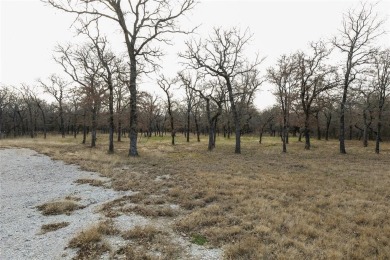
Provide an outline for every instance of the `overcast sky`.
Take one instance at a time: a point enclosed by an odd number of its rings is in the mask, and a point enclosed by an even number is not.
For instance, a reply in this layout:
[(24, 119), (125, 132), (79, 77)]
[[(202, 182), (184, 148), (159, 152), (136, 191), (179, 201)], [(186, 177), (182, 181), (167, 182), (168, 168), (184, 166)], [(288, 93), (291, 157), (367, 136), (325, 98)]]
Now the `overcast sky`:
[[(304, 50), (310, 41), (316, 41), (320, 39), (328, 39), (337, 34), (337, 30), (341, 27), (342, 14), (350, 8), (356, 6), (360, 1), (324, 1), (314, 0), (308, 1), (280, 0), (276, 1), (254, 0), (250, 1), (226, 0), (204, 0), (181, 22), (186, 26), (202, 24), (198, 31), (198, 36), (207, 36), (215, 26), (229, 27), (238, 26), (244, 29), (248, 27), (254, 36), (248, 51), (249, 58), (257, 52), (262, 56), (267, 57), (265, 62), (259, 68), (263, 71), (274, 63), (278, 56), (293, 52), (299, 49)], [(52, 60), (53, 50), (56, 45), (71, 42), (77, 42), (74, 31), (70, 26), (73, 20), (72, 16), (44, 5), (38, 0), (0, 0), (0, 50), (0, 83), (6, 85), (35, 84), (38, 78), (45, 78), (54, 73), (61, 73), (61, 68)], [(164, 72), (169, 75), (173, 75), (180, 68), (177, 64), (177, 50), (183, 50), (182, 37), (175, 37), (176, 45), (167, 49), (167, 57), (163, 60)], [(273, 95), (269, 92), (270, 86), (265, 85), (257, 95), (256, 106), (263, 108), (271, 105), (274, 101)], [(385, 25), (386, 30), (390, 32), (390, 0), (383, 0), (377, 4), (376, 9), (381, 16), (388, 19)], [(158, 93), (156, 86), (153, 82), (146, 80), (142, 87), (147, 90)], [(122, 45), (118, 50), (123, 47), (118, 28), (116, 27), (111, 30), (116, 40), (120, 39), (118, 45)], [(390, 36), (386, 35), (382, 40), (381, 44), (390, 45)]]

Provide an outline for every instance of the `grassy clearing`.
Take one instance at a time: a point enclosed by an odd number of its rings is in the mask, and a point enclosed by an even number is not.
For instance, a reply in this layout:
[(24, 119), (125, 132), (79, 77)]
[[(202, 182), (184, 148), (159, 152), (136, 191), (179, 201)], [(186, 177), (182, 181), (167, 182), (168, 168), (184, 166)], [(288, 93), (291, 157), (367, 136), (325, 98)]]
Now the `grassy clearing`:
[[(107, 143), (101, 144), (94, 150), (79, 144), (80, 140), (69, 138), (29, 139), (4, 141), (2, 145), (29, 147), (70, 163), (77, 163), (84, 169), (96, 171), (112, 179), (113, 189), (139, 191), (138, 195), (125, 197), (104, 206), (102, 212), (113, 217), (122, 214), (141, 214), (158, 217), (154, 212), (161, 208), (174, 208), (174, 217), (165, 215), (173, 224), (174, 229), (180, 234), (186, 234), (190, 240), (194, 234), (205, 239), (208, 246), (224, 247), (225, 259), (291, 258), (298, 259), (308, 258), (313, 259), (335, 258), (358, 259), (390, 259), (390, 143), (381, 143), (381, 154), (375, 154), (372, 142), (367, 149), (358, 141), (346, 141), (347, 155), (338, 154), (338, 141), (313, 141), (312, 151), (304, 151), (304, 144), (291, 139), (287, 154), (281, 153), (280, 139), (274, 138), (263, 138), (263, 144), (258, 144), (257, 138), (243, 137), (242, 155), (234, 155), (234, 140), (218, 139), (216, 151), (206, 152), (207, 141), (205, 137), (200, 144), (193, 140), (188, 144), (178, 135), (176, 147), (171, 147), (169, 137), (142, 138), (139, 143), (140, 158), (127, 158), (128, 143), (116, 143), (116, 154), (107, 155)], [(131, 245), (122, 249), (123, 254), (138, 255), (139, 248)]]
[(37, 209), (41, 211), (42, 214), (46, 216), (49, 215), (59, 215), (64, 214), (69, 215), (75, 210), (83, 208), (84, 207), (80, 205), (73, 200), (69, 200), (66, 199), (62, 200), (50, 202), (45, 203), (41, 205), (37, 206)]
[(46, 234), (46, 233), (55, 231), (68, 226), (71, 223), (67, 222), (60, 222), (56, 223), (53, 223), (42, 225), (41, 229), (41, 233), (39, 234)]

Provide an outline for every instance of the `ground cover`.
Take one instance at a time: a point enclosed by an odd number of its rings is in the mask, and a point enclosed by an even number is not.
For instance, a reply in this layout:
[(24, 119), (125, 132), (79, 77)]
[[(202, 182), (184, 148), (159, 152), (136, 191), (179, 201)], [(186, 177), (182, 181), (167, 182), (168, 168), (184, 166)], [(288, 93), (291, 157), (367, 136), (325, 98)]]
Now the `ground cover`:
[[(199, 144), (194, 138), (187, 144), (183, 136), (176, 137), (177, 145), (171, 146), (169, 137), (141, 138), (139, 142), (140, 158), (127, 158), (128, 142), (115, 143), (115, 154), (107, 154), (106, 136), (102, 135), (96, 148), (81, 145), (81, 139), (55, 137), (28, 139), (2, 140), (0, 146), (15, 146), (31, 148), (65, 162), (79, 165), (86, 170), (97, 171), (103, 176), (111, 178), (111, 183), (104, 183), (115, 189), (139, 191), (137, 195), (124, 197), (106, 204), (101, 210), (104, 215), (112, 218), (129, 214), (137, 214), (158, 220), (162, 219), (178, 234), (203, 246), (223, 248), (226, 259), (333, 258), (364, 259), (370, 258), (381, 259), (390, 259), (390, 143), (383, 143), (380, 155), (373, 153), (373, 143), (365, 149), (359, 141), (346, 141), (348, 155), (338, 154), (338, 141), (313, 141), (312, 151), (304, 151), (304, 144), (291, 137), (287, 155), (281, 152), (280, 139), (267, 137), (259, 144), (256, 137), (243, 137), (242, 155), (234, 154), (234, 141), (218, 137), (216, 150), (207, 152), (206, 136)], [(158, 233), (158, 237), (166, 235), (167, 239), (155, 240), (169, 242), (169, 234), (163, 230)], [(125, 237), (132, 240), (131, 231)], [(149, 239), (138, 239), (148, 244)]]

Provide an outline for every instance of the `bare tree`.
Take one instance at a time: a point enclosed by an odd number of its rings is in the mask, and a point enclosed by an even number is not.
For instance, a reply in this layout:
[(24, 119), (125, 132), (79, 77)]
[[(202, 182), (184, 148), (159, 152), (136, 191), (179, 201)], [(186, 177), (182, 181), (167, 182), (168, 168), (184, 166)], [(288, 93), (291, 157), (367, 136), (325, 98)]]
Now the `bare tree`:
[(376, 92), (378, 96), (378, 117), (377, 128), (376, 141), (375, 152), (380, 153), (381, 130), (382, 126), (382, 117), (385, 106), (385, 102), (390, 96), (390, 48), (378, 52), (374, 54), (374, 79)]
[(238, 76), (234, 81), (235, 97), (235, 101), (239, 116), (244, 124), (243, 125), (243, 131), (249, 131), (249, 124), (256, 109), (253, 105), (253, 101), (255, 96), (255, 94), (258, 89), (264, 81), (263, 79), (260, 79), (259, 72), (256, 68), (252, 70)]
[[(94, 56), (93, 48), (89, 45), (85, 45), (77, 48), (71, 48), (71, 46), (58, 46), (57, 51), (60, 56), (54, 59), (62, 66), (64, 70), (72, 79), (74, 81), (80, 85), (81, 91), (84, 95), (85, 100), (83, 101), (88, 105), (91, 112), (92, 122), (91, 147), (96, 147), (97, 123), (98, 116), (101, 106), (101, 102), (106, 91), (106, 89), (101, 81), (102, 67), (101, 61)], [(85, 113), (84, 115), (84, 122), (85, 120)]]
[(167, 98), (167, 108), (170, 121), (171, 133), (172, 142), (171, 140), (172, 145), (175, 145), (175, 141), (176, 131), (174, 127), (173, 105), (172, 96), (173, 98), (172, 87), (175, 83), (176, 83), (177, 79), (167, 79), (163, 76), (161, 75), (157, 82), (159, 86), (164, 92)]
[(185, 96), (186, 106), (186, 120), (187, 118), (186, 125), (187, 125), (186, 130), (186, 138), (187, 142), (189, 142), (190, 128), (190, 121), (191, 112), (195, 104), (195, 102), (196, 94), (194, 89), (196, 89), (199, 82), (201, 78), (200, 74), (196, 73), (194, 76), (187, 72), (181, 71), (183, 72), (179, 72), (178, 76), (181, 82), (185, 89), (185, 93), (186, 97)]
[(116, 83), (116, 87), (114, 88), (116, 105), (117, 125), (117, 141), (119, 142), (123, 141), (121, 139), (123, 132), (124, 134), (122, 127), (123, 119), (123, 115), (126, 109), (128, 108), (129, 104), (129, 93), (128, 89), (129, 81), (129, 73), (127, 73), (126, 68), (126, 67), (123, 61), (114, 64), (117, 66), (116, 71), (118, 72), (116, 75), (115, 79)]
[(267, 109), (261, 112), (260, 116), (260, 120), (259, 139), (259, 145), (260, 143), (261, 145), (264, 132), (264, 131), (268, 125), (269, 126), (272, 121), (274, 120), (275, 116), (275, 107), (269, 109)]
[[(179, 2), (168, 0), (155, 0), (157, 1), (144, 0), (128, 1), (124, 2), (120, 0), (69, 0), (65, 2), (58, 0), (44, 0), (55, 8), (81, 16), (89, 16), (91, 20), (95, 19), (106, 18), (117, 23), (122, 31), (124, 36), (129, 60), (130, 60), (130, 82), (129, 86), (130, 94), (130, 143), (129, 156), (138, 156), (137, 145), (137, 79), (141, 72), (146, 73), (154, 71), (158, 65), (155, 59), (162, 56), (162, 50), (152, 45), (156, 42), (171, 43), (165, 35), (175, 33), (189, 33), (178, 26), (177, 20), (189, 11), (193, 9), (196, 3), (195, 0), (183, 0)], [(152, 68), (148, 70), (146, 66), (151, 64)]]
[(254, 62), (250, 63), (244, 55), (244, 48), (249, 43), (251, 36), (247, 30), (242, 34), (239, 29), (235, 28), (228, 30), (223, 30), (219, 28), (215, 28), (212, 36), (202, 42), (202, 41), (197, 42), (193, 41), (187, 42), (187, 51), (179, 55), (186, 60), (189, 67), (203, 71), (206, 74), (223, 79), (226, 88), (228, 93), (229, 100), (233, 115), (235, 127), (235, 136), (236, 140), (235, 149), (235, 153), (241, 153), (241, 120), (239, 110), (236, 105), (234, 83), (235, 78), (255, 69), (261, 62), (257, 56)]
[(276, 86), (276, 91), (274, 92), (281, 106), (282, 118), (282, 146), (283, 152), (287, 152), (287, 147), (289, 128), (289, 122), (291, 106), (292, 102), (295, 98), (295, 90), (297, 86), (297, 81), (294, 75), (295, 66), (294, 65), (293, 57), (283, 55), (278, 60), (275, 68), (271, 68), (267, 70), (267, 76), (269, 81)]
[(336, 70), (326, 65), (325, 62), (331, 52), (326, 46), (324, 42), (320, 41), (315, 43), (311, 43), (310, 45), (312, 53), (309, 55), (302, 52), (299, 52), (295, 55), (296, 69), (295, 73), (298, 81), (298, 89), (300, 98), (300, 102), (304, 115), (304, 125), (305, 149), (309, 150), (311, 146), (310, 141), (310, 117), (313, 112), (313, 104), (321, 93), (335, 87), (338, 82)]
[(73, 134), (74, 138), (76, 138), (78, 129), (77, 128), (77, 121), (79, 110), (82, 104), (81, 103), (81, 98), (79, 89), (76, 87), (72, 87), (68, 92), (68, 99), (71, 106), (71, 110), (73, 115)]
[(67, 82), (57, 75), (51, 75), (48, 79), (48, 84), (41, 80), (38, 80), (38, 81), (46, 93), (48, 93), (55, 98), (55, 99), (58, 104), (59, 113), (60, 121), (60, 131), (63, 138), (65, 137), (64, 113), (64, 101), (69, 83)]
[(34, 101), (38, 108), (41, 113), (43, 124), (42, 126), (43, 130), (44, 139), (46, 139), (47, 135), (47, 121), (46, 110), (45, 106), (47, 106), (46, 101), (43, 100), (38, 97), (38, 90), (35, 88), (37, 87), (33, 87), (29, 89), (29, 94), (32, 100)]
[(365, 3), (362, 3), (360, 9), (351, 9), (344, 15), (342, 27), (339, 37), (335, 37), (333, 40), (333, 45), (342, 52), (341, 53), (346, 55), (345, 64), (343, 67), (343, 71), (344, 77), (342, 85), (342, 98), (340, 106), (340, 127), (339, 131), (340, 153), (344, 154), (346, 153), (345, 144), (345, 114), (348, 91), (351, 84), (356, 78), (359, 73), (362, 73), (362, 65), (368, 64), (370, 58), (374, 51), (372, 44), (379, 36), (383, 34), (381, 30), (384, 21), (379, 19), (377, 15), (374, 12), (374, 5)]
[(373, 101), (373, 98), (375, 91), (372, 83), (367, 77), (356, 80), (356, 87), (352, 85), (351, 90), (356, 91), (357, 99), (357, 106), (362, 113), (363, 121), (363, 128), (359, 127), (358, 123), (355, 124), (355, 128), (359, 129), (361, 131), (363, 139), (363, 146), (366, 147), (368, 146), (368, 131), (373, 121), (374, 117), (374, 111), (375, 105)]
[(0, 139), (4, 138), (3, 137), (3, 129), (4, 115), (4, 111), (10, 104), (10, 100), (11, 92), (9, 88), (5, 86), (1, 86), (0, 91)]
[(114, 63), (119, 63), (112, 51), (108, 47), (108, 42), (106, 37), (101, 37), (98, 23), (96, 20), (95, 32), (95, 36), (93, 35), (86, 23), (82, 23), (82, 27), (78, 32), (87, 36), (90, 40), (94, 51), (101, 64), (104, 72), (100, 74), (100, 76), (106, 84), (109, 91), (109, 144), (108, 153), (114, 153), (114, 132), (115, 128), (114, 121), (114, 77), (117, 72), (116, 69), (119, 67)]

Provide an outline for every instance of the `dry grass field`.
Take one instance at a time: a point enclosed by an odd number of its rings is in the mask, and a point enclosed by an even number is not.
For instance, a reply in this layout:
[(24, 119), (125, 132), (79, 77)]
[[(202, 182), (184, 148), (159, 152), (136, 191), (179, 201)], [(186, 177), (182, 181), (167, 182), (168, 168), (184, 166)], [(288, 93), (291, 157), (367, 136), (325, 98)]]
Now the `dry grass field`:
[[(228, 140), (218, 137), (215, 151), (208, 152), (206, 137), (198, 144), (194, 136), (190, 143), (186, 143), (183, 136), (178, 136), (176, 146), (171, 146), (169, 137), (141, 138), (139, 142), (140, 158), (127, 158), (128, 142), (115, 143), (115, 154), (107, 154), (107, 137), (100, 135), (97, 149), (81, 145), (81, 139), (55, 137), (28, 139), (2, 140), (0, 146), (27, 147), (69, 163), (80, 165), (84, 169), (94, 171), (112, 179), (111, 185), (113, 189), (139, 191), (137, 195), (124, 197), (105, 205), (100, 211), (108, 217), (113, 218), (122, 214), (136, 213), (151, 218), (162, 218), (177, 233), (198, 244), (210, 247), (219, 247), (223, 249), (225, 259), (390, 259), (390, 143), (381, 143), (381, 155), (374, 154), (373, 142), (365, 149), (359, 141), (346, 141), (347, 155), (338, 154), (338, 141), (313, 141), (312, 151), (304, 151), (304, 145), (292, 137), (286, 154), (281, 153), (280, 139), (265, 137), (261, 145), (256, 137), (243, 137), (242, 155), (234, 154), (234, 139)], [(170, 241), (167, 233), (167, 239), (140, 238), (147, 248), (148, 240), (170, 242), (173, 249), (175, 241)], [(127, 239), (141, 236), (136, 231), (121, 235)], [(181, 257), (171, 252), (170, 257)], [(157, 232), (161, 237), (165, 232)], [(77, 244), (74, 239), (72, 246)]]

